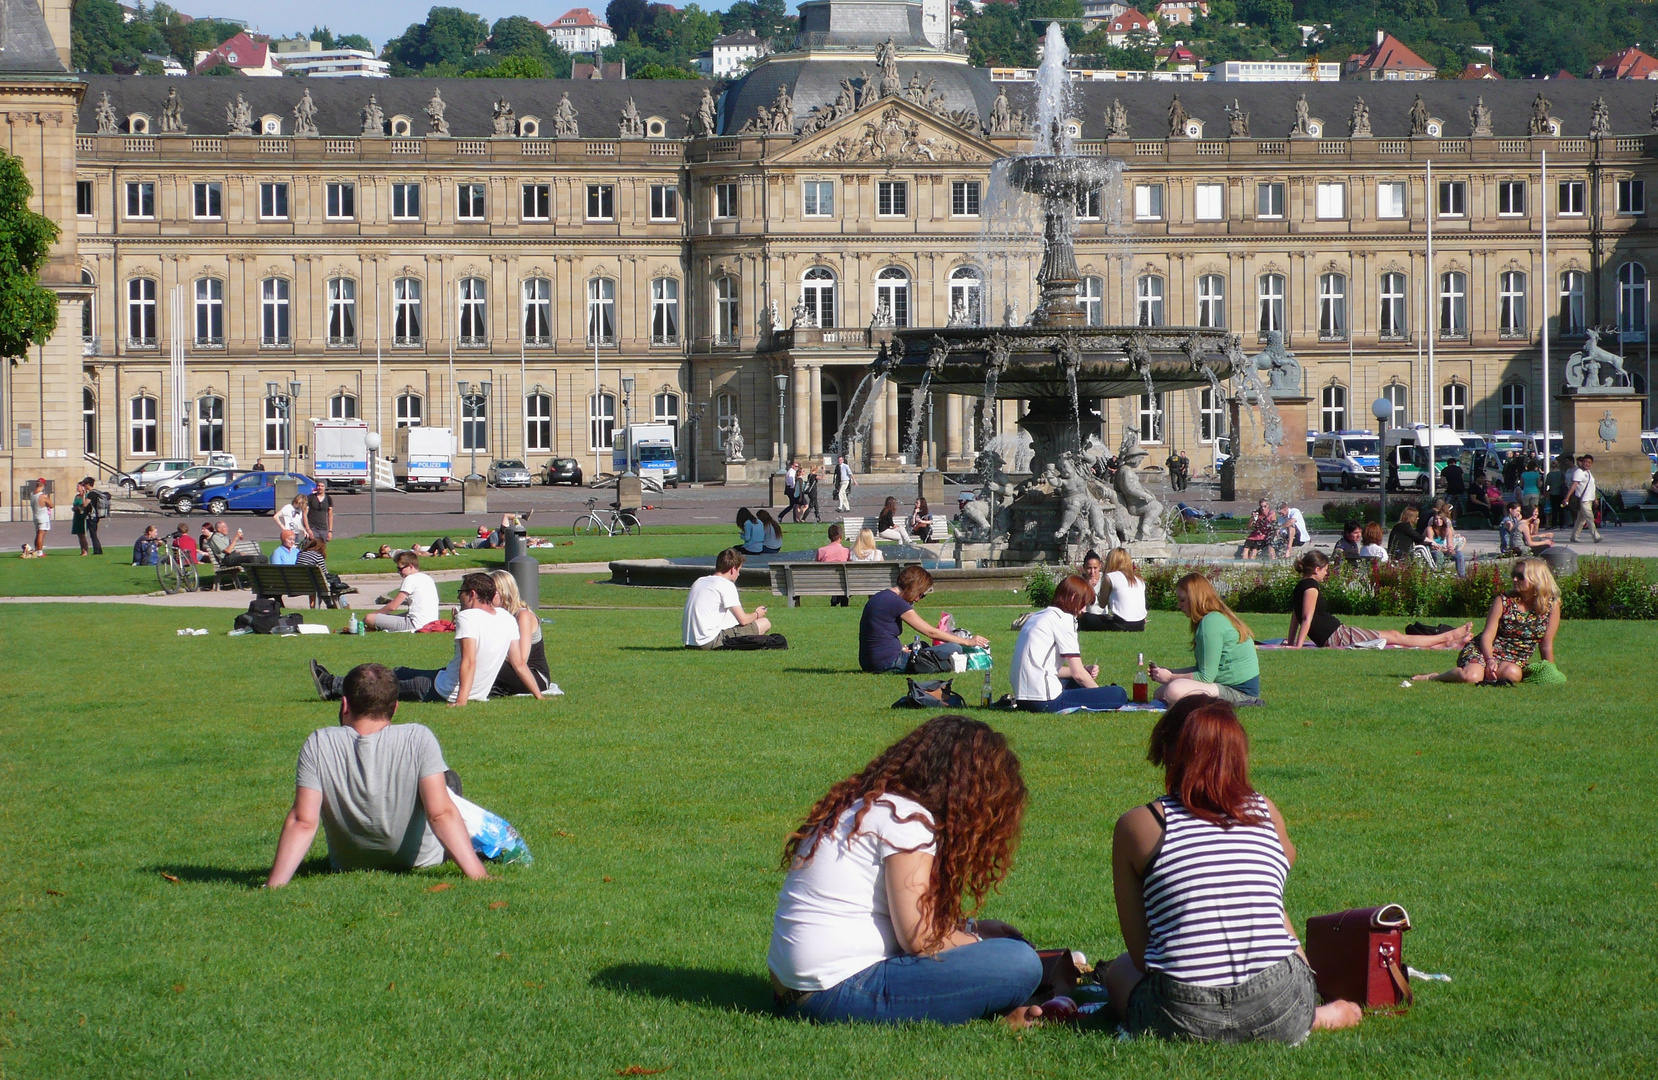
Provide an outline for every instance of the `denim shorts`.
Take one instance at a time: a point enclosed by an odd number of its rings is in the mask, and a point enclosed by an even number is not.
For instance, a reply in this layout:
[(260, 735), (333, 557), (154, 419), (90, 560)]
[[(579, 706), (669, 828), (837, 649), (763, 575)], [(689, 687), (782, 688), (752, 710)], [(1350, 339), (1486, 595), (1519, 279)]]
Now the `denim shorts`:
[(1134, 1035), (1150, 1034), (1167, 1039), (1233, 1043), (1269, 1041), (1299, 1045), (1310, 1033), (1318, 1000), (1313, 973), (1299, 954), (1293, 954), (1239, 984), (1226, 987), (1209, 987), (1183, 982), (1160, 972), (1151, 972), (1132, 990), (1124, 1026)]

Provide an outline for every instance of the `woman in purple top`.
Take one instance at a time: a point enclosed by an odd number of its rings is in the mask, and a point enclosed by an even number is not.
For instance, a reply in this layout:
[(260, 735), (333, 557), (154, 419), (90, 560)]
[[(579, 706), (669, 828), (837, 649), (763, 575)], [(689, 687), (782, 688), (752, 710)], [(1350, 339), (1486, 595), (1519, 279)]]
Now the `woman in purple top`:
[(908, 670), (914, 654), (901, 640), (904, 626), (941, 644), (929, 646), (937, 652), (947, 654), (968, 646), (988, 647), (989, 641), (983, 637), (960, 635), (927, 623), (912, 607), (932, 589), (933, 578), (922, 566), (910, 564), (900, 572), (896, 585), (871, 596), (862, 614), (859, 635), (859, 664), (862, 671), (874, 673), (900, 673)]

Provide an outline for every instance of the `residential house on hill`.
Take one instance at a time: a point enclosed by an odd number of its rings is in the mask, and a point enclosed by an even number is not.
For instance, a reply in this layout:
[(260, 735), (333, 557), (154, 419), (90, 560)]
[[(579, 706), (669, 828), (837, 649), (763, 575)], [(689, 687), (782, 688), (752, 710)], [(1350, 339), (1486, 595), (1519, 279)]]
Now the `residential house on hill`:
[(1436, 79), (1438, 70), (1386, 31), (1378, 30), (1374, 46), (1365, 52), (1351, 55), (1345, 65), (1345, 77), (1352, 80), (1365, 81), (1414, 81)]

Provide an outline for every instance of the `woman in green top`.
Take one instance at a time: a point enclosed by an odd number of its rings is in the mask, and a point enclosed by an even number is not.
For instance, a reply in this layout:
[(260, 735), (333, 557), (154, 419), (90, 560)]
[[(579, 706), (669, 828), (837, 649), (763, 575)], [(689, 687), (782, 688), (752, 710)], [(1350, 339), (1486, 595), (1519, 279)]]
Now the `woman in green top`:
[(1536, 458), (1528, 458), (1519, 478), (1518, 489), (1519, 501), (1523, 507), (1535, 507), (1541, 502), (1542, 494), (1543, 475), (1539, 470), (1539, 463)]
[(1225, 604), (1210, 581), (1202, 574), (1192, 573), (1179, 580), (1176, 587), (1179, 609), (1191, 620), (1196, 667), (1170, 670), (1154, 663), (1149, 666), (1149, 677), (1161, 684), (1155, 696), (1169, 705), (1188, 695), (1199, 694), (1214, 697), (1234, 705), (1257, 702), (1260, 694), (1259, 666), (1251, 630)]

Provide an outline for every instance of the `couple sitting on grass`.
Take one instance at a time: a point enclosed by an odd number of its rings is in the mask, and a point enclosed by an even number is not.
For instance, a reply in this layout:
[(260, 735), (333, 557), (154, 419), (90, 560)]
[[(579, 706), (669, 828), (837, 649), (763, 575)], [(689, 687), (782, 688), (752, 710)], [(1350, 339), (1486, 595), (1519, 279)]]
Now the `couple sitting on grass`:
[[(1017, 1028), (1041, 1019), (1042, 961), (1013, 926), (973, 917), (1010, 871), (1028, 797), (1019, 762), (1003, 735), (967, 717), (944, 715), (922, 725), (825, 794), (784, 842), (782, 885), (767, 960), (777, 1004), (785, 1015), (816, 1021), (963, 1023), (997, 1017)], [(1314, 980), (1284, 906), (1284, 885), (1295, 856), (1281, 813), (1249, 784), (1246, 735), (1230, 704), (1192, 693), (1166, 711), (1152, 733), (1149, 761), (1164, 768), (1164, 795), (1121, 816), (1112, 839), (1117, 918), (1127, 949), (1105, 971), (1110, 1018), (1132, 1034), (1223, 1042), (1274, 1041), (1297, 1044), (1315, 1029), (1355, 1026), (1363, 1015), (1352, 1001), (1318, 1004)]]

